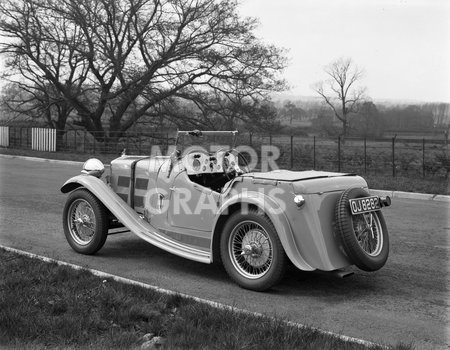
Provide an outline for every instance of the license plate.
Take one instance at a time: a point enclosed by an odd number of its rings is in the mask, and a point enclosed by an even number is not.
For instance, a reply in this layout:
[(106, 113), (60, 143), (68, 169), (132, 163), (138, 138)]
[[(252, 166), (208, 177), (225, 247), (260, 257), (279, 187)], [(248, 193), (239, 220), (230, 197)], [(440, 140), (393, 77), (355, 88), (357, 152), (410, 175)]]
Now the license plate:
[(349, 201), (351, 212), (354, 215), (380, 210), (381, 208), (379, 197), (375, 196), (369, 196), (371, 197), (366, 197), (351, 199)]

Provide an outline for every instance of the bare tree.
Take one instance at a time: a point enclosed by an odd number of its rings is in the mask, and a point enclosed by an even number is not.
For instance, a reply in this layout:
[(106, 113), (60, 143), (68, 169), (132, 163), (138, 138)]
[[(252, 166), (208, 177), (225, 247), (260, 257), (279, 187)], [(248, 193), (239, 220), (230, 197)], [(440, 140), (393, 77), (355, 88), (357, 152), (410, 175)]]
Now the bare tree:
[(259, 130), (263, 130), (267, 131), (268, 128), (279, 127), (279, 123), (277, 120), (277, 111), (269, 97), (264, 99), (256, 98), (249, 98), (236, 94), (231, 100), (230, 96), (226, 97), (222, 92), (215, 90), (211, 90), (198, 95), (194, 98), (192, 95), (188, 99), (176, 97), (165, 99), (164, 102), (159, 104), (159, 108), (149, 110), (143, 120), (139, 122), (147, 123), (152, 120), (157, 121), (160, 117), (160, 124), (164, 123), (175, 126), (179, 129), (195, 128), (213, 130), (232, 130), (241, 127), (254, 131)]
[[(29, 69), (44, 77), (78, 114), (77, 124), (96, 134), (98, 140), (108, 139), (113, 140), (120, 136), (142, 117), (159, 109), (166, 100), (174, 97), (194, 99), (205, 91), (215, 90), (228, 99), (239, 94), (249, 98), (265, 95), (274, 90), (282, 90), (286, 84), (277, 76), (287, 63), (281, 49), (259, 42), (252, 33), (258, 21), (251, 18), (239, 18), (236, 0), (5, 0), (0, 5), (0, 32), (9, 39), (0, 44), (1, 52), (9, 57), (9, 68), (18, 73), (15, 61), (17, 57), (26, 61)], [(19, 79), (25, 79), (22, 73)]]
[(332, 110), (335, 116), (342, 124), (342, 135), (347, 137), (349, 125), (349, 118), (352, 113), (356, 113), (358, 109), (358, 105), (364, 100), (365, 88), (356, 86), (363, 75), (363, 71), (356, 66), (350, 58), (340, 58), (329, 64), (324, 70), (329, 77), (328, 80), (317, 83), (314, 89), (323, 98), (325, 102)]
[(61, 130), (65, 128), (66, 122), (73, 108), (67, 102), (57, 89), (44, 78), (32, 70), (24, 69), (17, 60), (14, 64), (16, 69), (21, 72), (21, 76), (26, 78), (21, 80), (10, 79), (10, 75), (8, 71), (4, 72), (0, 76), (4, 81), (10, 82), (6, 85), (2, 94), (2, 101), (9, 111), (18, 117), (25, 117), (25, 120), (31, 120), (40, 124), (44, 124), (47, 126)]

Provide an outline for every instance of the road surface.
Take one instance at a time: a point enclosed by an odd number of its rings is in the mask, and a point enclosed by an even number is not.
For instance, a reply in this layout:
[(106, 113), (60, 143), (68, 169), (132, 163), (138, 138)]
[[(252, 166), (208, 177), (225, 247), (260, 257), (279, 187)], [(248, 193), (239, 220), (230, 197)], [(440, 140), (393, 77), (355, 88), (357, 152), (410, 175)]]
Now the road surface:
[(383, 344), (413, 343), (417, 349), (450, 348), (449, 327), (449, 263), (450, 241), (449, 204), (444, 202), (408, 200), (395, 199), (392, 207), (383, 210), (389, 229), (391, 245), (390, 257), (386, 266), (377, 272), (367, 273), (355, 269), (355, 275), (345, 279), (314, 272), (302, 272), (292, 268), (281, 283), (269, 292), (259, 293), (245, 290), (232, 283), (220, 266), (200, 264), (174, 256), (150, 245), (129, 233), (109, 236), (104, 248), (94, 256), (82, 256), (71, 250), (64, 237), (61, 221), (62, 211), (66, 196), (60, 193), (59, 189), (66, 179), (79, 173), (80, 165), (5, 158), (0, 157), (0, 244), (114, 274), (190, 295), (249, 310), (287, 319), (326, 330)]

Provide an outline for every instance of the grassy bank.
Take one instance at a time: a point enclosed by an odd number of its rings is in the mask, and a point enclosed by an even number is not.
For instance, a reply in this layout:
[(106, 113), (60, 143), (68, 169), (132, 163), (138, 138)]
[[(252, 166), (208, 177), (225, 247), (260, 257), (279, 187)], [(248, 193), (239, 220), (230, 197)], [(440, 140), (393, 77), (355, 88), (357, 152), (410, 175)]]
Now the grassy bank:
[[(446, 195), (450, 195), (450, 190), (449, 181), (441, 177), (427, 178), (415, 178), (399, 176), (397, 177), (378, 175), (364, 175), (362, 174), (367, 181), (370, 188), (375, 189), (397, 191), (413, 192), (435, 194)], [(4, 154), (35, 157), (53, 159), (77, 161), (84, 162), (91, 155), (72, 153), (53, 153), (16, 149), (0, 148), (0, 154)], [(94, 155), (106, 164), (117, 157), (119, 155), (103, 154), (96, 154)]]
[[(348, 342), (312, 329), (289, 326), (281, 320), (255, 316), (216, 308), (176, 295), (170, 296), (140, 287), (123, 284), (107, 279), (101, 279), (85, 271), (77, 271), (67, 267), (43, 262), (0, 249), (0, 299), (0, 347), (13, 348), (42, 349), (66, 348), (73, 349), (139, 349), (145, 340), (157, 336), (165, 349), (368, 349), (365, 345)], [(409, 349), (413, 347), (400, 344), (392, 349)], [(380, 345), (370, 349), (383, 349)]]

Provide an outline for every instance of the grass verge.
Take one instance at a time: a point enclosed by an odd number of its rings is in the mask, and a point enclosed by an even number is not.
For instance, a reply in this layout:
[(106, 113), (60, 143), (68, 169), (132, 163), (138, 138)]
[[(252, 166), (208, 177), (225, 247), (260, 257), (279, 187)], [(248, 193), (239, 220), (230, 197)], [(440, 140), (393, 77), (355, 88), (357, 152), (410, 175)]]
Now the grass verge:
[[(377, 175), (362, 175), (367, 180), (369, 187), (373, 189), (424, 193), (446, 195), (450, 195), (450, 188), (448, 179), (440, 178), (415, 178), (399, 176), (397, 177)], [(42, 158), (64, 160), (84, 162), (91, 156), (87, 154), (69, 153), (52, 153), (18, 149), (0, 148), (0, 154), (4, 154), (22, 156), (26, 156)], [(120, 155), (102, 154), (96, 154), (95, 156), (107, 165), (109, 163)]]
[[(345, 341), (310, 328), (300, 328), (287, 325), (283, 320), (251, 315), (213, 307), (178, 295), (171, 296), (136, 286), (119, 283), (109, 279), (101, 279), (84, 270), (74, 270), (69, 267), (45, 262), (0, 249), (0, 273), (3, 277), (0, 281), (0, 345), (8, 348), (47, 349), (59, 348), (78, 349), (139, 349), (142, 345), (144, 335), (150, 333), (164, 338), (162, 349), (368, 349), (365, 345)], [(398, 344), (391, 349), (413, 349), (410, 345)], [(370, 349), (384, 349), (380, 345)]]

